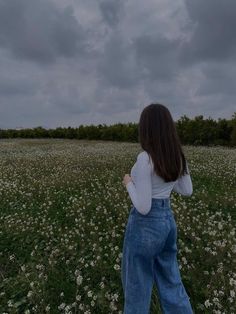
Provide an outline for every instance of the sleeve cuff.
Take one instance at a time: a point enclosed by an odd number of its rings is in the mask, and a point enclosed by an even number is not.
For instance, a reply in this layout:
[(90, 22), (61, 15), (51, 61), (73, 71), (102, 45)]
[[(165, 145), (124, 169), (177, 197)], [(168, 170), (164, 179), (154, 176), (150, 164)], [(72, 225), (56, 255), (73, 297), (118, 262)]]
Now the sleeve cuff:
[(133, 200), (136, 196), (136, 189), (134, 184), (131, 180), (126, 186), (126, 188), (132, 201), (133, 201)]
[(134, 187), (134, 185), (132, 181), (129, 181), (126, 185), (126, 189), (129, 190), (130, 190), (131, 187)]

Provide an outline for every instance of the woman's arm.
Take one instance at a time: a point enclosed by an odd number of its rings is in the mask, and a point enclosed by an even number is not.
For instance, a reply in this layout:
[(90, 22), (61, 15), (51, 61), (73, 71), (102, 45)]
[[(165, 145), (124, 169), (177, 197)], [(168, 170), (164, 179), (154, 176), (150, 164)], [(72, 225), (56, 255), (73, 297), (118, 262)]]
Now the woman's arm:
[(173, 188), (173, 192), (174, 191), (185, 196), (191, 196), (192, 192), (193, 194), (193, 189), (192, 182), (188, 166), (187, 161), (186, 162), (187, 171), (189, 174), (182, 175), (176, 182)]
[(147, 152), (146, 151), (142, 151), (137, 157), (135, 168), (137, 179), (135, 185), (131, 180), (126, 186), (127, 190), (134, 206), (141, 214), (145, 215), (149, 212), (151, 208), (152, 198), (152, 191), (151, 170), (152, 172), (151, 164), (149, 160), (149, 156)]

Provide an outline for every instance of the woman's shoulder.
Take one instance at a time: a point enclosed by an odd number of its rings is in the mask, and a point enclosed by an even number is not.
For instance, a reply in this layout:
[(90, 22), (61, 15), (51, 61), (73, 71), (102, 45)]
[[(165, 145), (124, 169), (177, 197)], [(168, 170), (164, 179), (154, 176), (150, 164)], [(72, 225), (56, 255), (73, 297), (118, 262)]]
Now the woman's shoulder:
[(148, 152), (144, 150), (140, 152), (137, 157), (137, 160), (144, 161), (142, 162), (150, 161), (151, 157), (148, 153)]

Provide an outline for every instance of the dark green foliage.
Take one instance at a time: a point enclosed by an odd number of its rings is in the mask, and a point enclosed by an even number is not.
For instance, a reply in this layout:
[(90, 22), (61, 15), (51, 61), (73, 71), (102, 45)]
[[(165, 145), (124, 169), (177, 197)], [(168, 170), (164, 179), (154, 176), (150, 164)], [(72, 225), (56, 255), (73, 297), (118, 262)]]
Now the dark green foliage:
[[(133, 142), (138, 142), (138, 123), (118, 123), (111, 125), (102, 124), (96, 125), (81, 125), (78, 127), (58, 127), (55, 129), (44, 129), (43, 127), (39, 126), (32, 129), (29, 128), (25, 129), (0, 129), (0, 138), (57, 138), (78, 139), (103, 140)], [(217, 122), (210, 117), (205, 119), (202, 114), (191, 119), (184, 115), (175, 122), (178, 134), (183, 145), (215, 145), (236, 146), (236, 111), (229, 120), (219, 118)]]

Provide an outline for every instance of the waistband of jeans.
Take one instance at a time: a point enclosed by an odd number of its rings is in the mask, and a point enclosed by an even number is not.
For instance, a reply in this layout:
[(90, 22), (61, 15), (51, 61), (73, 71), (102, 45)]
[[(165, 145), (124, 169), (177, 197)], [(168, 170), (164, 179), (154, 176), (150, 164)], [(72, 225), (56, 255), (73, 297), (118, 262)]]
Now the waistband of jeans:
[(152, 207), (165, 208), (170, 208), (171, 202), (170, 204), (170, 199), (169, 197), (167, 198), (152, 198)]

